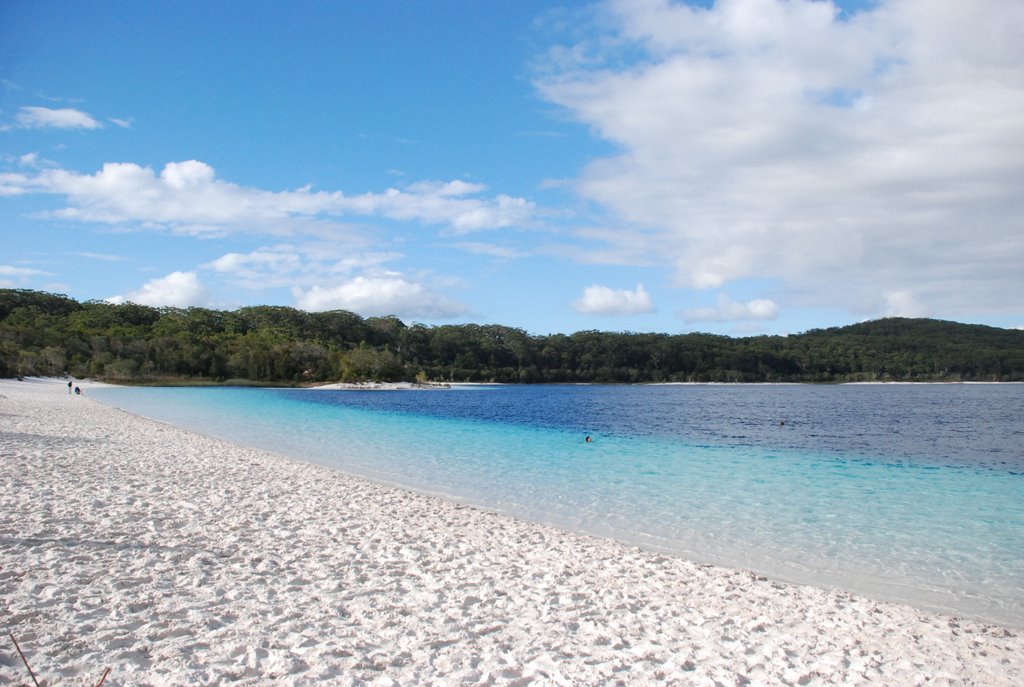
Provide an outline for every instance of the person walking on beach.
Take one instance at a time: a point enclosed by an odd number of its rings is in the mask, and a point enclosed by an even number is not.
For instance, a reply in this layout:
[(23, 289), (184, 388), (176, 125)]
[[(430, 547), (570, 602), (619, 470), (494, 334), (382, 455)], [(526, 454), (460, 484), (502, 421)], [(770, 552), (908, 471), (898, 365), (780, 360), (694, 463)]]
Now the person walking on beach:
[(80, 395), (82, 393), (80, 388), (76, 386), (75, 388), (74, 386), (74, 392), (76, 395)]
[(69, 380), (67, 384), (68, 390), (68, 394), (71, 395), (72, 391), (73, 382)]

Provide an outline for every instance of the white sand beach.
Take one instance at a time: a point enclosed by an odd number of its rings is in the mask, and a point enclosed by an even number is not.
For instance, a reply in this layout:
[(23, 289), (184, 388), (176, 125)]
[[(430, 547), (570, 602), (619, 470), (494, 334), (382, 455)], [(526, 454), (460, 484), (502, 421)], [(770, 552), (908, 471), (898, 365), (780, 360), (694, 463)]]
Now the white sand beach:
[(326, 390), (379, 391), (408, 391), (413, 390), (420, 391), (441, 390), (450, 389), (453, 385), (444, 383), (389, 382), (358, 382), (350, 383), (338, 382), (340, 383), (319, 384), (305, 388), (312, 390)]
[(41, 684), (95, 685), (109, 666), (107, 685), (336, 685), (944, 685), (1024, 685), (1024, 633), (828, 590), (778, 583), (744, 571), (721, 569), (525, 522), (351, 477), (338, 472), (215, 440), (138, 417), (71, 394), (61, 382), (3, 380), (0, 391), (0, 684), (32, 684), (8, 633), (17, 639)]

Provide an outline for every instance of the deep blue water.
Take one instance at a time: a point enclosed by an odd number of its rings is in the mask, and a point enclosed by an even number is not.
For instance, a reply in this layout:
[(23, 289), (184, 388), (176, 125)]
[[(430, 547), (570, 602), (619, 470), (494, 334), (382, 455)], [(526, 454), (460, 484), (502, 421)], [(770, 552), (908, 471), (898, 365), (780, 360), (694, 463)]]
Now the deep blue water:
[(513, 515), (686, 556), (699, 561), (753, 569), (782, 579), (841, 588), (1024, 627), (1024, 385), (686, 385), (682, 386), (524, 386), (458, 387), (450, 391), (382, 392), (249, 389), (90, 389), (99, 400), (208, 434)]

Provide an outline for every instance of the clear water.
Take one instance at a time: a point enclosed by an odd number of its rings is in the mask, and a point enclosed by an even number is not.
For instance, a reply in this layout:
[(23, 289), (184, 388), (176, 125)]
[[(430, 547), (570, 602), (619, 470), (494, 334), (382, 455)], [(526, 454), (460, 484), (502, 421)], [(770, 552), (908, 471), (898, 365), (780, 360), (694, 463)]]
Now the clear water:
[(1024, 385), (880, 385), (820, 386), (791, 385), (709, 386), (516, 386), (470, 387), (431, 392), (385, 392), (183, 388), (108, 388), (89, 390), (101, 401), (193, 430), (531, 520), (679, 554), (700, 561), (755, 570), (785, 580), (830, 586), (1020, 627), (1024, 626)]

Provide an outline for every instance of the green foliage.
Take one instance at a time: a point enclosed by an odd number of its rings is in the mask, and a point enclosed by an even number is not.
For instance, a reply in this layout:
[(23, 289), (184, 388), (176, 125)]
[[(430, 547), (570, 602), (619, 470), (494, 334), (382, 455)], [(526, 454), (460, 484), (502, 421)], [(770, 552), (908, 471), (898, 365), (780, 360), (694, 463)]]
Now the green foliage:
[(403, 381), (406, 376), (404, 367), (398, 356), (386, 348), (382, 350), (369, 348), (365, 344), (356, 349), (341, 355), (341, 381), (346, 382), (381, 381)]
[(364, 318), (347, 311), (309, 313), (285, 307), (256, 306), (229, 312), (195, 308), (155, 308), (128, 303), (78, 302), (61, 295), (22, 290), (0, 290), (0, 376), (73, 374), (134, 383), (164, 382), (301, 384), (334, 381), (464, 381), (522, 383), (581, 382), (627, 383), (670, 382), (1006, 381), (1024, 381), (1024, 332), (926, 319), (891, 318), (786, 337), (766, 336), (735, 339), (707, 334), (619, 333), (587, 331), (534, 337), (521, 330), (497, 325), (407, 325), (395, 317)]

